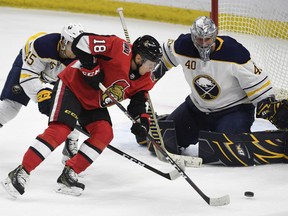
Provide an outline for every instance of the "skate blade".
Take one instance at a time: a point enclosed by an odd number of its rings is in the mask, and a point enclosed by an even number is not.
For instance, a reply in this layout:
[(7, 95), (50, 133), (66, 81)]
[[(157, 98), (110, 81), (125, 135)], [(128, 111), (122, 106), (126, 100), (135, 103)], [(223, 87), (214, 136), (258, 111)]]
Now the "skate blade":
[(55, 189), (55, 192), (62, 194), (74, 196), (80, 196), (82, 194), (83, 190), (81, 188), (75, 187), (71, 187), (71, 188), (66, 186), (66, 185), (59, 183), (58, 184), (58, 188)]
[(20, 194), (14, 187), (12, 183), (11, 184), (11, 179), (8, 177), (3, 180), (1, 182), (2, 185), (7, 192), (12, 198), (17, 199), (17, 198)]

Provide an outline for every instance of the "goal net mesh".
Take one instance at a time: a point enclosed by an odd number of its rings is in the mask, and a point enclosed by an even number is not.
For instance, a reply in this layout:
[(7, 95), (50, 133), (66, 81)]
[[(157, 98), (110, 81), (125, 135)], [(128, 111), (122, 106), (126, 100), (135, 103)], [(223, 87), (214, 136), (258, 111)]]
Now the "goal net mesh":
[(276, 92), (276, 97), (279, 99), (288, 98), (288, 1), (284, 0), (218, 0), (218, 19), (219, 35), (229, 35), (235, 38), (247, 48), (251, 52), (251, 57), (262, 70), (268, 73)]

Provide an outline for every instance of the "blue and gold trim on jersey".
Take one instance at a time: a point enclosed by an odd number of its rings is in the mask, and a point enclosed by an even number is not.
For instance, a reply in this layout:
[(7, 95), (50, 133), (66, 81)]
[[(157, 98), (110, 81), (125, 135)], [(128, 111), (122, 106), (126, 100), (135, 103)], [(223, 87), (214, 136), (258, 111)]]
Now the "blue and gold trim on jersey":
[[(229, 62), (239, 64), (245, 64), (251, 59), (249, 51), (241, 44), (234, 39), (228, 36), (217, 36), (215, 42), (216, 46), (215, 51), (213, 51), (210, 55), (210, 60), (213, 60)], [(175, 52), (176, 54), (192, 58), (201, 58), (197, 49), (194, 45), (191, 38), (191, 34), (190, 33), (188, 34), (181, 34), (175, 42), (174, 45)]]
[(36, 39), (37, 38), (42, 36), (46, 34), (45, 32), (40, 32), (36, 34), (28, 38), (28, 39), (25, 45), (25, 58), (27, 58), (29, 53), (30, 45), (30, 43)]

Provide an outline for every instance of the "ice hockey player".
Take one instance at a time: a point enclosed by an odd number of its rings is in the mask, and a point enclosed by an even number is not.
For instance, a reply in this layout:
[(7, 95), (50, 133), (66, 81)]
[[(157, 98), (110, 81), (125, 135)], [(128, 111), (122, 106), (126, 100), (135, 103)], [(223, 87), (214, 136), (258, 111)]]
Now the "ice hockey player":
[(83, 33), (73, 41), (72, 50), (76, 55), (79, 60), (74, 62), (64, 69), (59, 75), (59, 79), (54, 86), (53, 97), (54, 98), (48, 127), (43, 134), (38, 135), (33, 145), (29, 148), (25, 154), (21, 165), (9, 173), (7, 178), (2, 183), (8, 192), (14, 196), (24, 193), (30, 174), (54, 149), (60, 145), (75, 126), (77, 121), (91, 136), (82, 143), (76, 155), (67, 161), (64, 170), (57, 180), (60, 187), (58, 192), (75, 195), (80, 195), (84, 188), (84, 184), (78, 182), (77, 174), (82, 172), (93, 163), (113, 138), (112, 124), (107, 107), (114, 104), (109, 97), (99, 89), (99, 81), (120, 101), (129, 98), (130, 102), (127, 108), (131, 115), (140, 121), (132, 125), (131, 132), (138, 136), (146, 136), (149, 130), (149, 116), (146, 112), (146, 103), (148, 91), (155, 85), (151, 74), (158, 65), (162, 55), (162, 49), (158, 42), (154, 37), (147, 35), (140, 37), (131, 45), (124, 40), (114, 35), (98, 35), (91, 33)]
[(256, 117), (268, 119), (279, 128), (287, 128), (288, 123), (287, 106), (287, 100), (276, 101), (271, 83), (265, 71), (258, 67), (251, 58), (248, 50), (241, 44), (231, 37), (227, 36), (217, 36), (217, 28), (212, 19), (202, 16), (195, 20), (188, 34), (182, 34), (175, 40), (170, 40), (163, 44), (163, 60), (164, 64), (159, 69), (163, 74), (167, 70), (177, 66), (181, 65), (187, 82), (191, 89), (191, 93), (182, 104), (177, 107), (166, 119), (167, 122), (174, 123), (175, 130), (169, 130), (169, 133), (164, 134), (164, 143), (167, 150), (173, 153), (179, 153), (176, 143), (176, 141), (179, 147), (185, 148), (192, 144), (198, 143), (199, 139), (199, 134), (200, 130), (231, 134), (251, 133), (251, 127), (255, 119), (254, 115), (256, 106)]
[[(30, 37), (16, 58), (8, 75), (0, 98), (0, 128), (15, 117), (16, 117), (23, 105), (25, 106), (29, 103), (30, 99), (38, 104), (39, 111), (43, 114), (49, 116), (50, 107), (52, 101), (51, 97), (52, 89), (51, 84), (55, 83), (58, 79), (57, 75), (69, 64), (75, 59), (75, 56), (71, 50), (72, 40), (85, 30), (81, 24), (73, 24), (71, 23), (64, 26), (61, 33), (48, 33), (40, 32)], [(73, 131), (67, 138), (63, 151), (63, 163), (77, 152), (79, 132)]]

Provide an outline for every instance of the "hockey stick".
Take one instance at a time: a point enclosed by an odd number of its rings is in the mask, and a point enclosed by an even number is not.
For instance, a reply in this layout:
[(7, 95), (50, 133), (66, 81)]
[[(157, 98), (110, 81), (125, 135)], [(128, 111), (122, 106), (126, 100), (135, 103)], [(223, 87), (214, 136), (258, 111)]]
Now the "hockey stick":
[[(204, 194), (201, 189), (199, 189), (197, 185), (196, 185), (176, 162), (168, 155), (164, 149), (163, 149), (158, 145), (150, 134), (148, 134), (147, 137), (150, 140), (154, 147), (155, 147), (163, 154), (166, 159), (179, 173), (195, 190), (206, 202), (208, 204), (212, 206), (221, 206), (226, 205), (230, 203), (230, 199), (229, 195), (226, 195), (221, 197), (215, 198), (211, 198)], [(120, 102), (117, 101), (117, 100), (111, 92), (107, 90), (107, 88), (101, 83), (99, 83), (99, 87), (103, 92), (103, 93), (107, 94), (109, 98), (113, 101), (113, 103), (117, 105), (122, 112), (131, 120), (133, 124), (137, 122), (123, 106)]]
[[(122, 151), (111, 145), (108, 145), (107, 148), (116, 153), (133, 162), (161, 176), (170, 180), (174, 180), (180, 176), (179, 172), (176, 171), (178, 170), (172, 170), (171, 172), (167, 173), (162, 172), (159, 170), (139, 160), (132, 156), (127, 154)], [(89, 137), (90, 136), (87, 132), (82, 129), (80, 125), (77, 124), (75, 127), (78, 131)]]
[[(132, 156), (127, 154), (122, 151), (111, 145), (108, 145), (107, 148), (116, 153), (141, 166), (161, 176), (170, 180), (174, 180), (178, 178), (181, 175), (175, 169), (167, 173), (162, 172), (159, 170), (139, 160)], [(75, 127), (76, 130), (89, 137), (90, 135), (77, 123)]]
[(128, 31), (124, 17), (123, 10), (123, 8), (117, 8), (116, 12), (117, 11), (118, 12), (122, 26), (125, 36), (127, 42), (130, 43), (131, 43), (130, 38), (128, 32)]
[[(147, 99), (148, 104), (148, 108), (147, 112), (150, 116), (150, 133), (151, 135), (154, 139), (169, 155), (171, 157), (176, 161), (180, 163), (184, 163), (185, 166), (192, 167), (200, 167), (202, 164), (202, 158), (189, 156), (172, 154), (166, 150), (163, 139), (160, 129), (152, 103), (149, 93)], [(117, 11), (119, 15), (122, 26), (125, 36), (127, 42), (131, 44), (131, 41), (129, 35), (127, 26), (125, 20), (123, 10), (123, 8), (117, 8), (116, 12)], [(157, 157), (160, 161), (167, 162), (167, 161), (164, 156), (160, 153), (158, 149), (153, 146), (155, 153)], [(147, 149), (150, 149), (149, 145)]]

